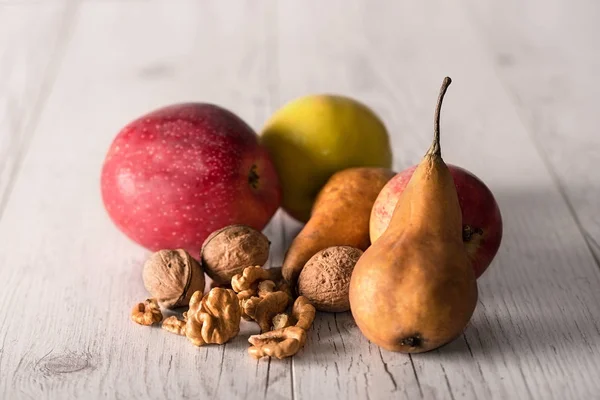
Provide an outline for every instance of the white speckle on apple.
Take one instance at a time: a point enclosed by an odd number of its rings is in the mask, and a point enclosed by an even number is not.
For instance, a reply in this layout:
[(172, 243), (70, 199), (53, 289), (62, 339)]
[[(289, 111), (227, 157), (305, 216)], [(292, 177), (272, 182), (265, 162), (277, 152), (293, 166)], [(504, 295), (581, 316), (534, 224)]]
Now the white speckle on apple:
[[(134, 240), (151, 250), (163, 248), (184, 248), (197, 257), (203, 240), (215, 229), (233, 223), (244, 223), (261, 230), (279, 206), (280, 196), (275, 171), (266, 153), (258, 144), (256, 133), (235, 115), (217, 106), (195, 103), (169, 106), (150, 113), (124, 127), (113, 142), (104, 162), (101, 185), (105, 206), (111, 217), (124, 232)], [(248, 191), (247, 172), (252, 164), (260, 165), (261, 191)]]

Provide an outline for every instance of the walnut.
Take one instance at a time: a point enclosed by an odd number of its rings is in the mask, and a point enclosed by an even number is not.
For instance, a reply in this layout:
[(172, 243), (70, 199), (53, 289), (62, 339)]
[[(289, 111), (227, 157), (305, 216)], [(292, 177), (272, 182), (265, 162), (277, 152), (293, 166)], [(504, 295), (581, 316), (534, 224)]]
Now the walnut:
[(144, 301), (143, 303), (139, 303), (135, 306), (133, 308), (131, 312), (131, 319), (135, 322), (141, 325), (149, 326), (153, 324), (161, 321), (163, 317), (156, 299), (152, 298)]
[[(262, 335), (254, 335), (249, 338), (249, 342), (253, 345), (248, 351), (251, 356), (257, 359), (266, 356), (275, 357), (280, 359), (294, 355), (303, 347), (306, 340), (306, 332), (311, 326), (315, 316), (316, 310), (305, 297), (301, 296), (294, 303), (291, 316), (284, 313), (277, 314), (271, 318), (273, 330), (267, 332), (263, 331)], [(245, 304), (254, 306), (254, 308), (249, 307), (248, 312), (255, 315), (258, 315), (258, 308), (264, 300), (257, 297), (253, 297)], [(283, 298), (288, 296), (283, 292), (279, 291), (280, 292), (268, 293), (265, 298), (279, 294)]]
[(237, 293), (249, 290), (258, 291), (258, 283), (263, 280), (268, 280), (270, 277), (268, 270), (264, 269), (260, 266), (251, 266), (243, 269), (242, 272), (237, 274), (232, 277), (231, 282), (232, 289)]
[(307, 298), (303, 296), (299, 296), (294, 303), (292, 311), (292, 316), (296, 322), (295, 326), (303, 329), (308, 330), (311, 326), (314, 320), (316, 312), (315, 307), (311, 304)]
[(201, 298), (202, 294), (200, 291), (195, 292), (190, 301), (190, 307), (187, 314), (186, 330), (185, 331), (188, 338), (194, 345), (199, 346), (210, 343), (222, 344), (234, 337), (239, 333), (241, 313), (239, 302), (235, 293), (231, 289), (213, 288), (207, 295)]
[(268, 259), (270, 243), (267, 237), (260, 232), (250, 227), (243, 225), (231, 225), (214, 232), (206, 239), (202, 246), (201, 255), (201, 260), (207, 274), (218, 284), (226, 283), (230, 282), (233, 276), (243, 271), (243, 269), (250, 265), (264, 265)]
[(249, 338), (249, 341), (252, 345), (248, 351), (251, 356), (258, 359), (265, 356), (274, 357), (281, 359), (294, 355), (302, 348), (306, 340), (306, 332), (301, 328), (293, 326), (264, 333), (260, 335), (254, 335)]
[(273, 326), (272, 327), (273, 330), (277, 330), (285, 328), (293, 325), (292, 320), (292, 319), (289, 315), (284, 313), (281, 313), (274, 316), (272, 322)]
[(256, 306), (253, 318), (259, 325), (261, 329), (261, 332), (266, 332), (271, 329), (273, 317), (277, 314), (282, 313), (288, 307), (289, 299), (286, 293), (279, 291), (266, 294), (263, 298), (262, 297)]
[(244, 305), (246, 300), (248, 300), (257, 295), (259, 280), (268, 278), (268, 273), (260, 266), (246, 267), (241, 274), (237, 274), (232, 278), (231, 283), (233, 290), (237, 292), (237, 296), (240, 302), (240, 306), (242, 307), (242, 317), (246, 320), (252, 320), (253, 318), (247, 314), (246, 309)]
[(349, 288), (350, 280), (355, 264), (363, 253), (360, 249), (347, 246), (333, 246), (320, 251), (310, 258), (302, 270), (298, 280), (298, 290), (299, 294), (306, 297), (318, 311), (339, 312), (348, 311), (350, 307), (349, 300)]
[(249, 297), (251, 298), (240, 300), (240, 304), (242, 312), (241, 314), (244, 319), (248, 321), (254, 320), (256, 313), (256, 308), (259, 302), (263, 300), (260, 298), (255, 296)]
[(277, 283), (277, 290), (283, 292), (287, 294), (290, 302), (294, 301), (294, 296), (292, 292), (291, 287), (285, 280), (282, 280)]
[[(288, 284), (283, 279), (281, 275), (281, 268), (265, 269), (259, 266), (250, 266), (245, 268), (242, 272), (237, 274), (231, 279), (231, 288), (238, 293), (238, 299), (243, 300), (248, 299), (253, 296), (258, 295), (261, 286), (263, 294), (267, 291), (284, 291), (292, 298), (291, 291)], [(266, 281), (268, 283), (261, 283)]]
[(273, 281), (269, 280), (265, 280), (258, 283), (257, 293), (260, 298), (263, 298), (270, 293), (272, 293), (277, 290), (276, 289), (276, 285)]
[(172, 333), (179, 335), (185, 336), (186, 321), (180, 320), (175, 316), (171, 316), (167, 318), (162, 322), (162, 328)]
[[(272, 318), (277, 313), (284, 311), (291, 299), (288, 291), (281, 291), (278, 286), (271, 278), (281, 278), (280, 269), (270, 270), (266, 270), (259, 266), (252, 266), (244, 269), (242, 273), (236, 274), (232, 279), (231, 283), (233, 290), (237, 292), (242, 310), (242, 317), (246, 320), (254, 320), (258, 322), (263, 332), (269, 330)], [(269, 301), (259, 307), (258, 306), (260, 302), (269, 296)], [(280, 293), (275, 296), (270, 296), (269, 294)], [(284, 300), (283, 294), (289, 298)]]
[(281, 313), (274, 316), (272, 320), (273, 330), (281, 329), (290, 326), (296, 326), (306, 330), (310, 328), (315, 318), (316, 310), (305, 297), (301, 296), (296, 299), (293, 306), (291, 315)]
[(157, 298), (159, 303), (166, 308), (174, 308), (188, 305), (191, 295), (196, 291), (204, 291), (205, 279), (202, 268), (198, 262), (194, 259), (183, 249), (176, 250), (161, 250), (151, 255), (144, 265), (143, 272), (143, 279), (145, 287), (152, 296)]
[(245, 300), (249, 299), (257, 294), (257, 290), (253, 288), (251, 288), (238, 293), (237, 294), (238, 299), (240, 300), (240, 304), (242, 304), (243, 300)]
[(242, 315), (245, 320), (253, 320), (257, 322), (261, 328), (261, 332), (266, 332), (271, 329), (273, 317), (278, 314), (283, 312), (287, 308), (289, 300), (288, 296), (283, 291), (267, 293), (263, 298), (254, 296), (249, 299), (242, 301)]

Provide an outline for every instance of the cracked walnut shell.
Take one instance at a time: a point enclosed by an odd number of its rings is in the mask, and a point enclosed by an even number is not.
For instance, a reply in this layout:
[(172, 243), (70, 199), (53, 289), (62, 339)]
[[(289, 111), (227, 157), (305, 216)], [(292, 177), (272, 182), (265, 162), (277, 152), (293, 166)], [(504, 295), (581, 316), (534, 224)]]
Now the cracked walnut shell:
[(220, 288), (213, 288), (207, 295), (202, 298), (202, 292), (196, 291), (190, 300), (190, 307), (187, 313), (187, 319), (185, 332), (187, 337), (194, 345), (199, 346), (212, 343), (217, 344), (222, 344), (234, 337), (239, 333), (241, 315), (241, 311), (238, 298), (233, 290)]
[(349, 295), (349, 287), (352, 274), (355, 265), (363, 253), (360, 249), (348, 246), (333, 246), (320, 251), (310, 258), (300, 273), (298, 280), (298, 290), (299, 294), (306, 297), (317, 310), (329, 312), (342, 312), (350, 310)]
[(189, 253), (182, 249), (176, 250), (161, 250), (151, 255), (144, 265), (143, 272), (143, 281), (146, 288), (151, 295), (156, 298), (161, 305), (166, 308), (175, 308), (188, 305), (190, 298), (195, 291), (203, 291), (205, 284), (204, 274), (201, 266)]
[(206, 239), (202, 246), (201, 255), (201, 261), (209, 277), (218, 284), (229, 283), (234, 275), (241, 273), (248, 265), (264, 265), (268, 259), (270, 243), (267, 237), (260, 232), (248, 226), (242, 225), (231, 225), (214, 232)]
[(131, 319), (135, 322), (141, 325), (149, 326), (153, 324), (161, 321), (163, 317), (156, 299), (153, 298), (145, 300), (143, 303), (139, 303), (131, 310)]

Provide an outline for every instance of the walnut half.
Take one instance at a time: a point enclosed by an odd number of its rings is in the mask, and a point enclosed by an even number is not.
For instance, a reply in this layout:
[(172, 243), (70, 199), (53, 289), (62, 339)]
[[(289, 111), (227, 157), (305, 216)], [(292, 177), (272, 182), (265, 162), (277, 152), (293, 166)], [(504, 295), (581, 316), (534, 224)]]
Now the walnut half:
[(199, 346), (212, 343), (217, 344), (222, 344), (234, 337), (239, 333), (241, 315), (241, 311), (238, 298), (233, 290), (216, 287), (210, 290), (208, 294), (202, 298), (202, 294), (199, 290), (194, 294), (190, 300), (190, 305), (187, 315), (187, 319), (185, 331), (187, 337), (194, 345)]
[(259, 282), (265, 280), (269, 279), (270, 275), (268, 271), (264, 269), (260, 266), (252, 266), (244, 268), (242, 273), (236, 274), (231, 280), (231, 285), (234, 291), (238, 293), (250, 290), (256, 291)]
[(135, 322), (141, 325), (149, 326), (153, 324), (161, 321), (163, 317), (161, 312), (157, 301), (155, 298), (151, 298), (144, 301), (143, 303), (139, 303), (135, 306), (133, 308), (131, 312), (131, 319)]
[(246, 320), (255, 320), (259, 325), (263, 334), (271, 329), (273, 317), (277, 314), (281, 313), (285, 310), (292, 299), (289, 291), (281, 278), (279, 269), (267, 270), (259, 266), (251, 266), (246, 268), (240, 273), (234, 276), (231, 281), (231, 285), (233, 289), (237, 294), (242, 311), (242, 317)]
[(288, 307), (289, 298), (287, 294), (281, 291), (276, 292), (268, 292), (263, 298), (259, 297), (251, 297), (250, 299), (242, 301), (242, 308), (244, 316), (254, 320), (259, 324), (262, 333), (269, 331), (272, 325), (273, 319), (276, 315), (283, 312)]
[(295, 326), (307, 330), (311, 327), (315, 317), (316, 311), (315, 307), (311, 304), (307, 298), (303, 296), (299, 296), (294, 303), (292, 311), (292, 315), (296, 322)]
[(301, 327), (292, 326), (258, 335), (254, 335), (249, 338), (249, 341), (252, 345), (248, 351), (251, 356), (257, 359), (267, 356), (281, 359), (295, 355), (303, 346), (306, 340), (306, 333)]
[[(271, 318), (275, 330), (258, 335), (250, 336), (249, 341), (253, 346), (249, 348), (249, 354), (253, 357), (258, 359), (265, 356), (274, 357), (280, 359), (295, 355), (304, 345), (306, 340), (306, 331), (311, 327), (316, 313), (315, 309), (305, 297), (301, 296), (294, 302), (291, 316), (284, 313), (278, 314)], [(283, 292), (275, 292), (283, 294)]]
[(171, 316), (167, 318), (162, 322), (162, 328), (172, 333), (179, 335), (185, 336), (186, 325), (186, 321), (180, 320), (175, 316)]

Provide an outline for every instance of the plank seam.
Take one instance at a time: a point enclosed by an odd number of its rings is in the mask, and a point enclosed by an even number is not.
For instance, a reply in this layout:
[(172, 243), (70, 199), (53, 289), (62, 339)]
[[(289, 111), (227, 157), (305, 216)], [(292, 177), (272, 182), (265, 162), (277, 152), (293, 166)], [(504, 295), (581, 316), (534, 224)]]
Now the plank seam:
[(267, 363), (266, 382), (264, 392), (264, 397), (266, 398), (269, 386), (270, 372), (271, 361), (271, 357), (269, 357)]
[(408, 354), (409, 358), (412, 368), (417, 384), (421, 398), (425, 397), (424, 396), (421, 384), (415, 367), (414, 362), (414, 361), (411, 354)]
[(398, 387), (397, 383), (394, 377), (389, 370), (387, 362), (384, 361), (382, 353), (381, 348), (378, 347), (380, 358), (384, 368), (384, 370), (390, 379), (394, 387), (394, 388), (393, 392), (397, 391)]
[(37, 96), (34, 101), (33, 111), (30, 119), (25, 125), (23, 129), (23, 138), (19, 146), (17, 144), (15, 159), (13, 167), (9, 174), (5, 190), (0, 199), (0, 223), (2, 219), (13, 190), (23, 162), (35, 134), (36, 129), (43, 113), (44, 108), (50, 95), (66, 52), (79, 6), (79, 0), (73, 0), (68, 2), (63, 15), (63, 20), (60, 26), (55, 48), (45, 70), (44, 76)]
[(440, 363), (440, 366), (444, 375), (445, 382), (450, 395), (451, 400), (455, 400), (455, 397), (452, 390), (447, 374), (443, 365), (443, 363)]

